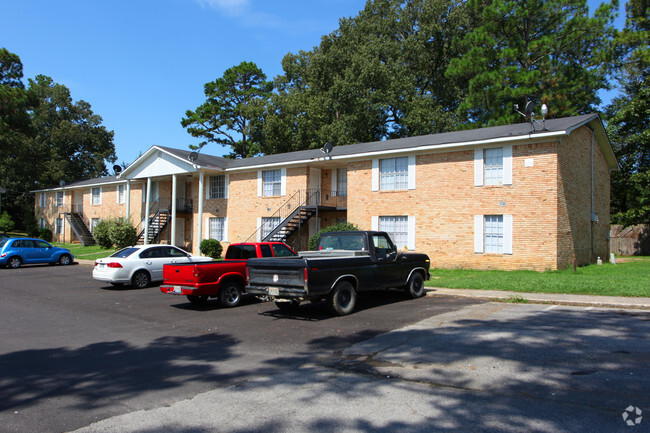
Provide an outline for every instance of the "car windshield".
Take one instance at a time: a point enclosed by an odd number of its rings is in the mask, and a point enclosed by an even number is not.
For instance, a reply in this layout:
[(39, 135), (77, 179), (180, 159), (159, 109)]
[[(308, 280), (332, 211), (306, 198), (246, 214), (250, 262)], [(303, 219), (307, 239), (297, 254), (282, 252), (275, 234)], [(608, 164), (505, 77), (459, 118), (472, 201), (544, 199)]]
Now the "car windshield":
[(118, 251), (108, 257), (124, 258), (128, 257), (135, 252), (139, 250), (139, 248), (132, 247), (128, 247)]

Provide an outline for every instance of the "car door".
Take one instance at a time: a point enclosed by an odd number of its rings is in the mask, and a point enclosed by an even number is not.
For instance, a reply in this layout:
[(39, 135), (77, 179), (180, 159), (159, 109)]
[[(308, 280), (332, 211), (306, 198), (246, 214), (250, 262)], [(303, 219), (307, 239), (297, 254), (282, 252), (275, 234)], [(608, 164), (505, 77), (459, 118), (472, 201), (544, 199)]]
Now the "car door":
[(29, 239), (22, 239), (14, 242), (13, 246), (18, 250), (19, 254), (22, 258), (24, 263), (31, 263), (35, 262), (35, 251), (34, 244), (33, 240)]
[(403, 284), (401, 266), (397, 260), (398, 256), (392, 243), (386, 235), (382, 234), (373, 234), (372, 241), (376, 259), (375, 267), (375, 282), (379, 288), (395, 287), (400, 284)]
[(40, 262), (50, 262), (54, 259), (50, 256), (52, 256), (53, 252), (53, 248), (47, 243), (41, 240), (33, 240), (33, 259)]
[(152, 247), (140, 253), (140, 257), (143, 261), (144, 265), (148, 271), (151, 277), (152, 281), (158, 281), (163, 279), (162, 274), (163, 270), (163, 266), (165, 263), (169, 263), (169, 258), (164, 256), (164, 247)]

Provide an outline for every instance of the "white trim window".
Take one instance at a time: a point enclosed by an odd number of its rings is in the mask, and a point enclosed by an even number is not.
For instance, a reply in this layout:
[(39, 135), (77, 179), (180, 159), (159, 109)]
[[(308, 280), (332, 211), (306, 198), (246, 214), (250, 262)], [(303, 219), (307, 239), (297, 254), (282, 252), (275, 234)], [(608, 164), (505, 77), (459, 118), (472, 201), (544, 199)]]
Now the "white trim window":
[(268, 170), (262, 171), (262, 196), (280, 196), (282, 189), (282, 170), (279, 169), (275, 170)]
[(117, 203), (120, 204), (125, 204), (126, 202), (126, 185), (118, 185), (117, 188)]
[(347, 197), (347, 168), (338, 168), (336, 176), (336, 196)]
[(65, 192), (63, 191), (57, 191), (56, 194), (56, 207), (60, 207), (64, 206), (65, 200)]
[(376, 230), (383, 231), (389, 234), (390, 238), (398, 249), (402, 249), (415, 250), (415, 216), (411, 215), (403, 215), (399, 216), (372, 216), (371, 229)]
[(415, 179), (416, 171), (415, 156), (413, 156), (384, 159), (372, 159), (372, 191), (387, 191), (415, 189), (416, 185)]
[(101, 205), (102, 203), (102, 188), (100, 187), (92, 187), (91, 190), (91, 205)]
[(512, 254), (513, 224), (513, 220), (512, 215), (475, 215), (475, 253), (500, 254)]
[(209, 232), (209, 239), (215, 239), (219, 241), (225, 241), (225, 217), (210, 217), (208, 222)]
[(280, 223), (280, 217), (261, 217), (261, 225), (262, 229), (261, 234), (261, 239), (263, 239), (271, 233)]
[(63, 219), (61, 218), (56, 218), (55, 221), (55, 232), (54, 234), (58, 235), (62, 235), (64, 232), (64, 228)]
[(505, 147), (482, 149), (475, 149), (474, 162), (474, 168), (475, 186), (494, 185), (512, 185), (512, 146), (505, 146)]
[[(40, 196), (40, 206), (41, 208), (45, 208), (46, 206), (46, 193), (41, 193)], [(43, 228), (42, 226), (41, 228)]]
[(210, 176), (209, 183), (209, 188), (207, 196), (208, 199), (222, 199), (226, 198), (226, 175), (218, 175), (216, 176)]

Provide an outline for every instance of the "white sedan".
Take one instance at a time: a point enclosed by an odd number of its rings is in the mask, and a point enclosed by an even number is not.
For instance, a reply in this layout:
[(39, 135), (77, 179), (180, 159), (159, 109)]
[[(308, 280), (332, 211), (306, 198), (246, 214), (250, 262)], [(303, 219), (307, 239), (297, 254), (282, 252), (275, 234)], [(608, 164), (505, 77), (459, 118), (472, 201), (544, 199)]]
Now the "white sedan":
[(214, 260), (210, 257), (194, 256), (174, 246), (159, 244), (139, 245), (124, 248), (105, 258), (96, 260), (92, 274), (94, 279), (117, 286), (125, 284), (130, 284), (137, 288), (144, 288), (150, 285), (152, 281), (163, 281), (163, 265), (175, 263), (206, 262)]

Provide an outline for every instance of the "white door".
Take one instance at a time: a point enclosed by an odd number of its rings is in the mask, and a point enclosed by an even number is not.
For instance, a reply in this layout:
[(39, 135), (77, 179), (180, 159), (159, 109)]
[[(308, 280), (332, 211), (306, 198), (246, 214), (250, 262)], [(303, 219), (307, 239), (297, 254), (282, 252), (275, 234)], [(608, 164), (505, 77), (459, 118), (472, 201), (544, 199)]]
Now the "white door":
[(183, 218), (178, 218), (177, 216), (176, 221), (176, 229), (175, 240), (174, 245), (182, 248), (185, 244), (185, 219)]

